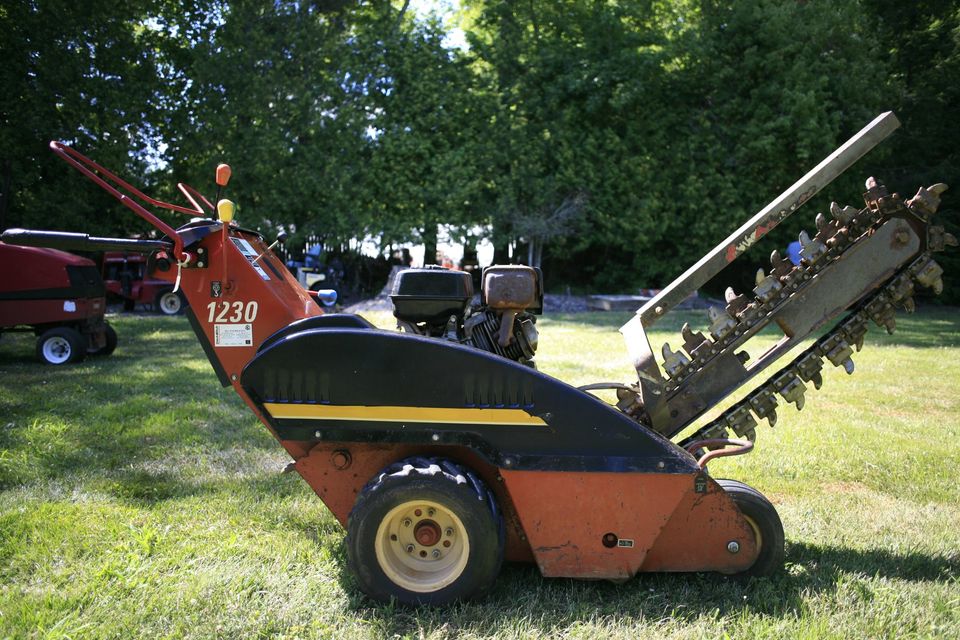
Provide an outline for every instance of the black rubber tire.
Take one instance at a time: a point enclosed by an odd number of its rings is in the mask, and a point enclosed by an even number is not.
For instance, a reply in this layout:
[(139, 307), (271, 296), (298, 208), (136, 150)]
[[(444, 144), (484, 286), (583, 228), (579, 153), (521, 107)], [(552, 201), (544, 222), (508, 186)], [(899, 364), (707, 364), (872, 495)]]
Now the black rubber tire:
[(53, 365), (61, 365), (73, 363), (83, 360), (87, 352), (87, 341), (81, 333), (69, 327), (56, 327), (41, 334), (37, 341), (36, 348), (37, 358), (42, 362)]
[(181, 295), (170, 290), (166, 290), (158, 293), (155, 298), (154, 305), (155, 310), (165, 315), (170, 316), (182, 314), (185, 307), (184, 299)]
[[(348, 518), (346, 542), (348, 563), (362, 591), (375, 600), (383, 602), (394, 600), (406, 605), (442, 605), (456, 601), (480, 597), (493, 586), (502, 564), (504, 541), (504, 524), (493, 495), (479, 478), (467, 469), (447, 459), (415, 457), (404, 460), (387, 467), (362, 490)], [(465, 565), (448, 583), (430, 591), (428, 584), (419, 590), (412, 590), (390, 578), (382, 563), (390, 563), (390, 553), (381, 551), (378, 557), (377, 538), (381, 536), (381, 549), (396, 544), (386, 541), (390, 514), (419, 501), (436, 504), (456, 515), (462, 525), (461, 532), (468, 542)]]
[(132, 299), (123, 299), (123, 309), (127, 312), (131, 312), (135, 310), (136, 306), (136, 301)]
[(105, 322), (105, 330), (106, 344), (102, 347), (89, 352), (89, 355), (97, 356), (98, 357), (111, 355), (116, 349), (118, 342), (118, 337), (116, 332), (111, 325)]
[(717, 483), (728, 493), (743, 514), (760, 533), (761, 542), (759, 555), (753, 565), (737, 575), (747, 577), (772, 575), (782, 570), (785, 557), (784, 543), (785, 539), (782, 523), (773, 505), (758, 491), (740, 481), (725, 479), (716, 479)]

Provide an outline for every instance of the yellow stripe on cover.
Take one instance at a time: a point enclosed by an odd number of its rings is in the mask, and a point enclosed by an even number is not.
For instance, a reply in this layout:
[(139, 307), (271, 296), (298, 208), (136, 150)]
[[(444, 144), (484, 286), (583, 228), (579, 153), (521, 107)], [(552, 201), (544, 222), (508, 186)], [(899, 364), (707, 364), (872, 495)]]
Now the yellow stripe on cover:
[(352, 406), (313, 404), (265, 403), (264, 407), (272, 417), (279, 419), (334, 420), (418, 423), (444, 423), (467, 424), (523, 426), (546, 426), (546, 422), (540, 417), (532, 416), (520, 409), (496, 408), (461, 408), (382, 406)]

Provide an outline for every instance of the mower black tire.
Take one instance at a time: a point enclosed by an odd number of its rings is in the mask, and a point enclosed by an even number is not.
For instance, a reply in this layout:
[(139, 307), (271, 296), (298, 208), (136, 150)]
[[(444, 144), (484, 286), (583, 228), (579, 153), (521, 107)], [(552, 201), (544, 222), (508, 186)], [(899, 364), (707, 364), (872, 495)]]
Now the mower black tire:
[(105, 322), (105, 336), (106, 342), (104, 346), (89, 352), (89, 355), (96, 356), (110, 356), (115, 350), (118, 343), (118, 337), (116, 332), (111, 325)]
[(83, 360), (87, 352), (87, 339), (78, 331), (69, 327), (56, 327), (43, 332), (36, 341), (36, 355), (41, 362), (53, 365), (60, 365), (74, 363)]
[(464, 467), (447, 459), (416, 457), (403, 460), (384, 469), (361, 491), (348, 519), (346, 542), (348, 563), (362, 591), (375, 600), (385, 602), (393, 600), (406, 605), (442, 605), (459, 600), (481, 597), (493, 586), (502, 564), (504, 541), (504, 524), (493, 495), (476, 475)]
[(784, 566), (785, 551), (784, 546), (785, 538), (782, 523), (773, 505), (758, 491), (740, 481), (725, 479), (717, 479), (717, 482), (729, 495), (753, 528), (759, 548), (759, 553), (754, 565), (736, 575), (745, 577), (768, 576), (780, 571)]

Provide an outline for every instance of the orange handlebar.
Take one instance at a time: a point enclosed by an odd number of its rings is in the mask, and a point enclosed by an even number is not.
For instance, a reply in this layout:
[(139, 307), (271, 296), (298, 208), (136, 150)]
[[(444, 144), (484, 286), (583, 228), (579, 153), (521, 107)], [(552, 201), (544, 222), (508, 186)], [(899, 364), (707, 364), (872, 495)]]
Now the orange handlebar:
[(124, 205), (171, 239), (173, 243), (173, 257), (180, 262), (187, 256), (183, 250), (183, 241), (174, 229), (144, 207), (140, 202), (156, 207), (190, 215), (205, 215), (199, 204), (193, 209), (168, 203), (151, 198), (94, 161), (59, 141), (50, 141), (51, 150), (91, 180), (109, 193)]

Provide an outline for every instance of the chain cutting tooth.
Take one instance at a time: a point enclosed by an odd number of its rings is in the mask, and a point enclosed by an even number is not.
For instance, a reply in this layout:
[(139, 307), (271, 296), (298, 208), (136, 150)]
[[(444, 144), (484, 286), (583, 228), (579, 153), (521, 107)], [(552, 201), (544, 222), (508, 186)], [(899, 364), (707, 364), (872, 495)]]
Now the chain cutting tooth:
[(791, 261), (783, 258), (778, 250), (773, 250), (770, 257), (771, 267), (771, 271), (770, 275), (778, 278), (779, 279), (789, 273), (794, 267)]
[(736, 294), (732, 287), (728, 287), (725, 291), (725, 300), (727, 304), (726, 308), (727, 312), (731, 317), (735, 317), (744, 310), (749, 303), (747, 296), (742, 294)]
[(859, 212), (859, 210), (849, 205), (841, 208), (839, 204), (833, 201), (830, 206), (830, 212), (832, 217), (842, 226), (848, 225), (856, 216)]
[(840, 325), (840, 330), (847, 342), (854, 345), (857, 352), (861, 351), (863, 344), (865, 335), (868, 329), (866, 321), (857, 314)]
[(944, 251), (947, 246), (956, 247), (959, 245), (956, 237), (949, 233), (941, 226), (932, 226), (928, 228), (928, 250), (936, 252)]
[(891, 302), (895, 303), (912, 296), (915, 290), (914, 280), (910, 277), (905, 275), (898, 278), (885, 289), (885, 294), (889, 297)]
[(739, 436), (749, 440), (754, 441), (756, 437), (756, 430), (757, 422), (751, 413), (749, 404), (743, 404), (733, 408), (732, 410), (724, 414), (723, 419), (726, 427)]
[(762, 269), (757, 272), (758, 279), (757, 284), (753, 291), (757, 298), (763, 303), (765, 303), (774, 298), (783, 288), (779, 278), (772, 274), (766, 277), (760, 278), (763, 273)]
[(806, 231), (801, 231), (798, 238), (801, 245), (800, 256), (808, 264), (813, 264), (826, 252), (827, 248), (823, 242), (815, 238), (811, 239), (809, 235)]
[(787, 402), (795, 405), (798, 411), (803, 409), (805, 402), (806, 385), (795, 372), (789, 370), (777, 378), (772, 382), (777, 391)]
[(661, 350), (664, 361), (664, 369), (671, 378), (679, 374), (690, 362), (689, 358), (679, 350), (675, 352), (671, 350), (669, 343), (664, 343)]
[(709, 307), (708, 312), (711, 322), (709, 331), (715, 340), (720, 340), (732, 330), (737, 324), (735, 320), (730, 316), (726, 310), (715, 307)]
[(689, 325), (686, 321), (681, 328), (681, 336), (684, 340), (685, 344), (688, 343), (693, 342), (694, 338), (694, 335)]
[(877, 325), (885, 328), (888, 334), (893, 334), (896, 328), (895, 311), (894, 307), (889, 303), (885, 297), (879, 297), (869, 303), (865, 309), (867, 314)]
[(933, 289), (934, 293), (938, 295), (942, 293), (943, 285), (942, 277), (943, 271), (942, 267), (934, 260), (930, 259), (919, 271), (915, 277), (915, 281), (926, 287)]
[(838, 334), (832, 334), (820, 347), (823, 354), (834, 366), (843, 366), (848, 374), (852, 374), (854, 370), (854, 364), (851, 358), (853, 351), (852, 347)]
[(688, 323), (684, 323), (681, 329), (681, 335), (684, 341), (683, 348), (691, 358), (696, 359), (704, 349), (708, 350), (713, 345), (712, 341), (705, 337), (702, 332), (693, 332)]
[(926, 188), (922, 187), (918, 190), (917, 194), (906, 202), (907, 207), (916, 213), (923, 214), (929, 217), (936, 213), (940, 205), (941, 201), (940, 195), (947, 190), (947, 185), (942, 183), (938, 183)]
[(778, 404), (775, 394), (765, 387), (762, 387), (748, 397), (748, 402), (754, 413), (761, 419), (766, 418), (770, 427), (775, 427), (778, 417), (776, 411)]
[(798, 376), (803, 380), (809, 382), (813, 382), (816, 390), (819, 390), (822, 386), (822, 377), (821, 372), (823, 365), (823, 360), (821, 356), (814, 352), (809, 352), (798, 360), (795, 367)]

